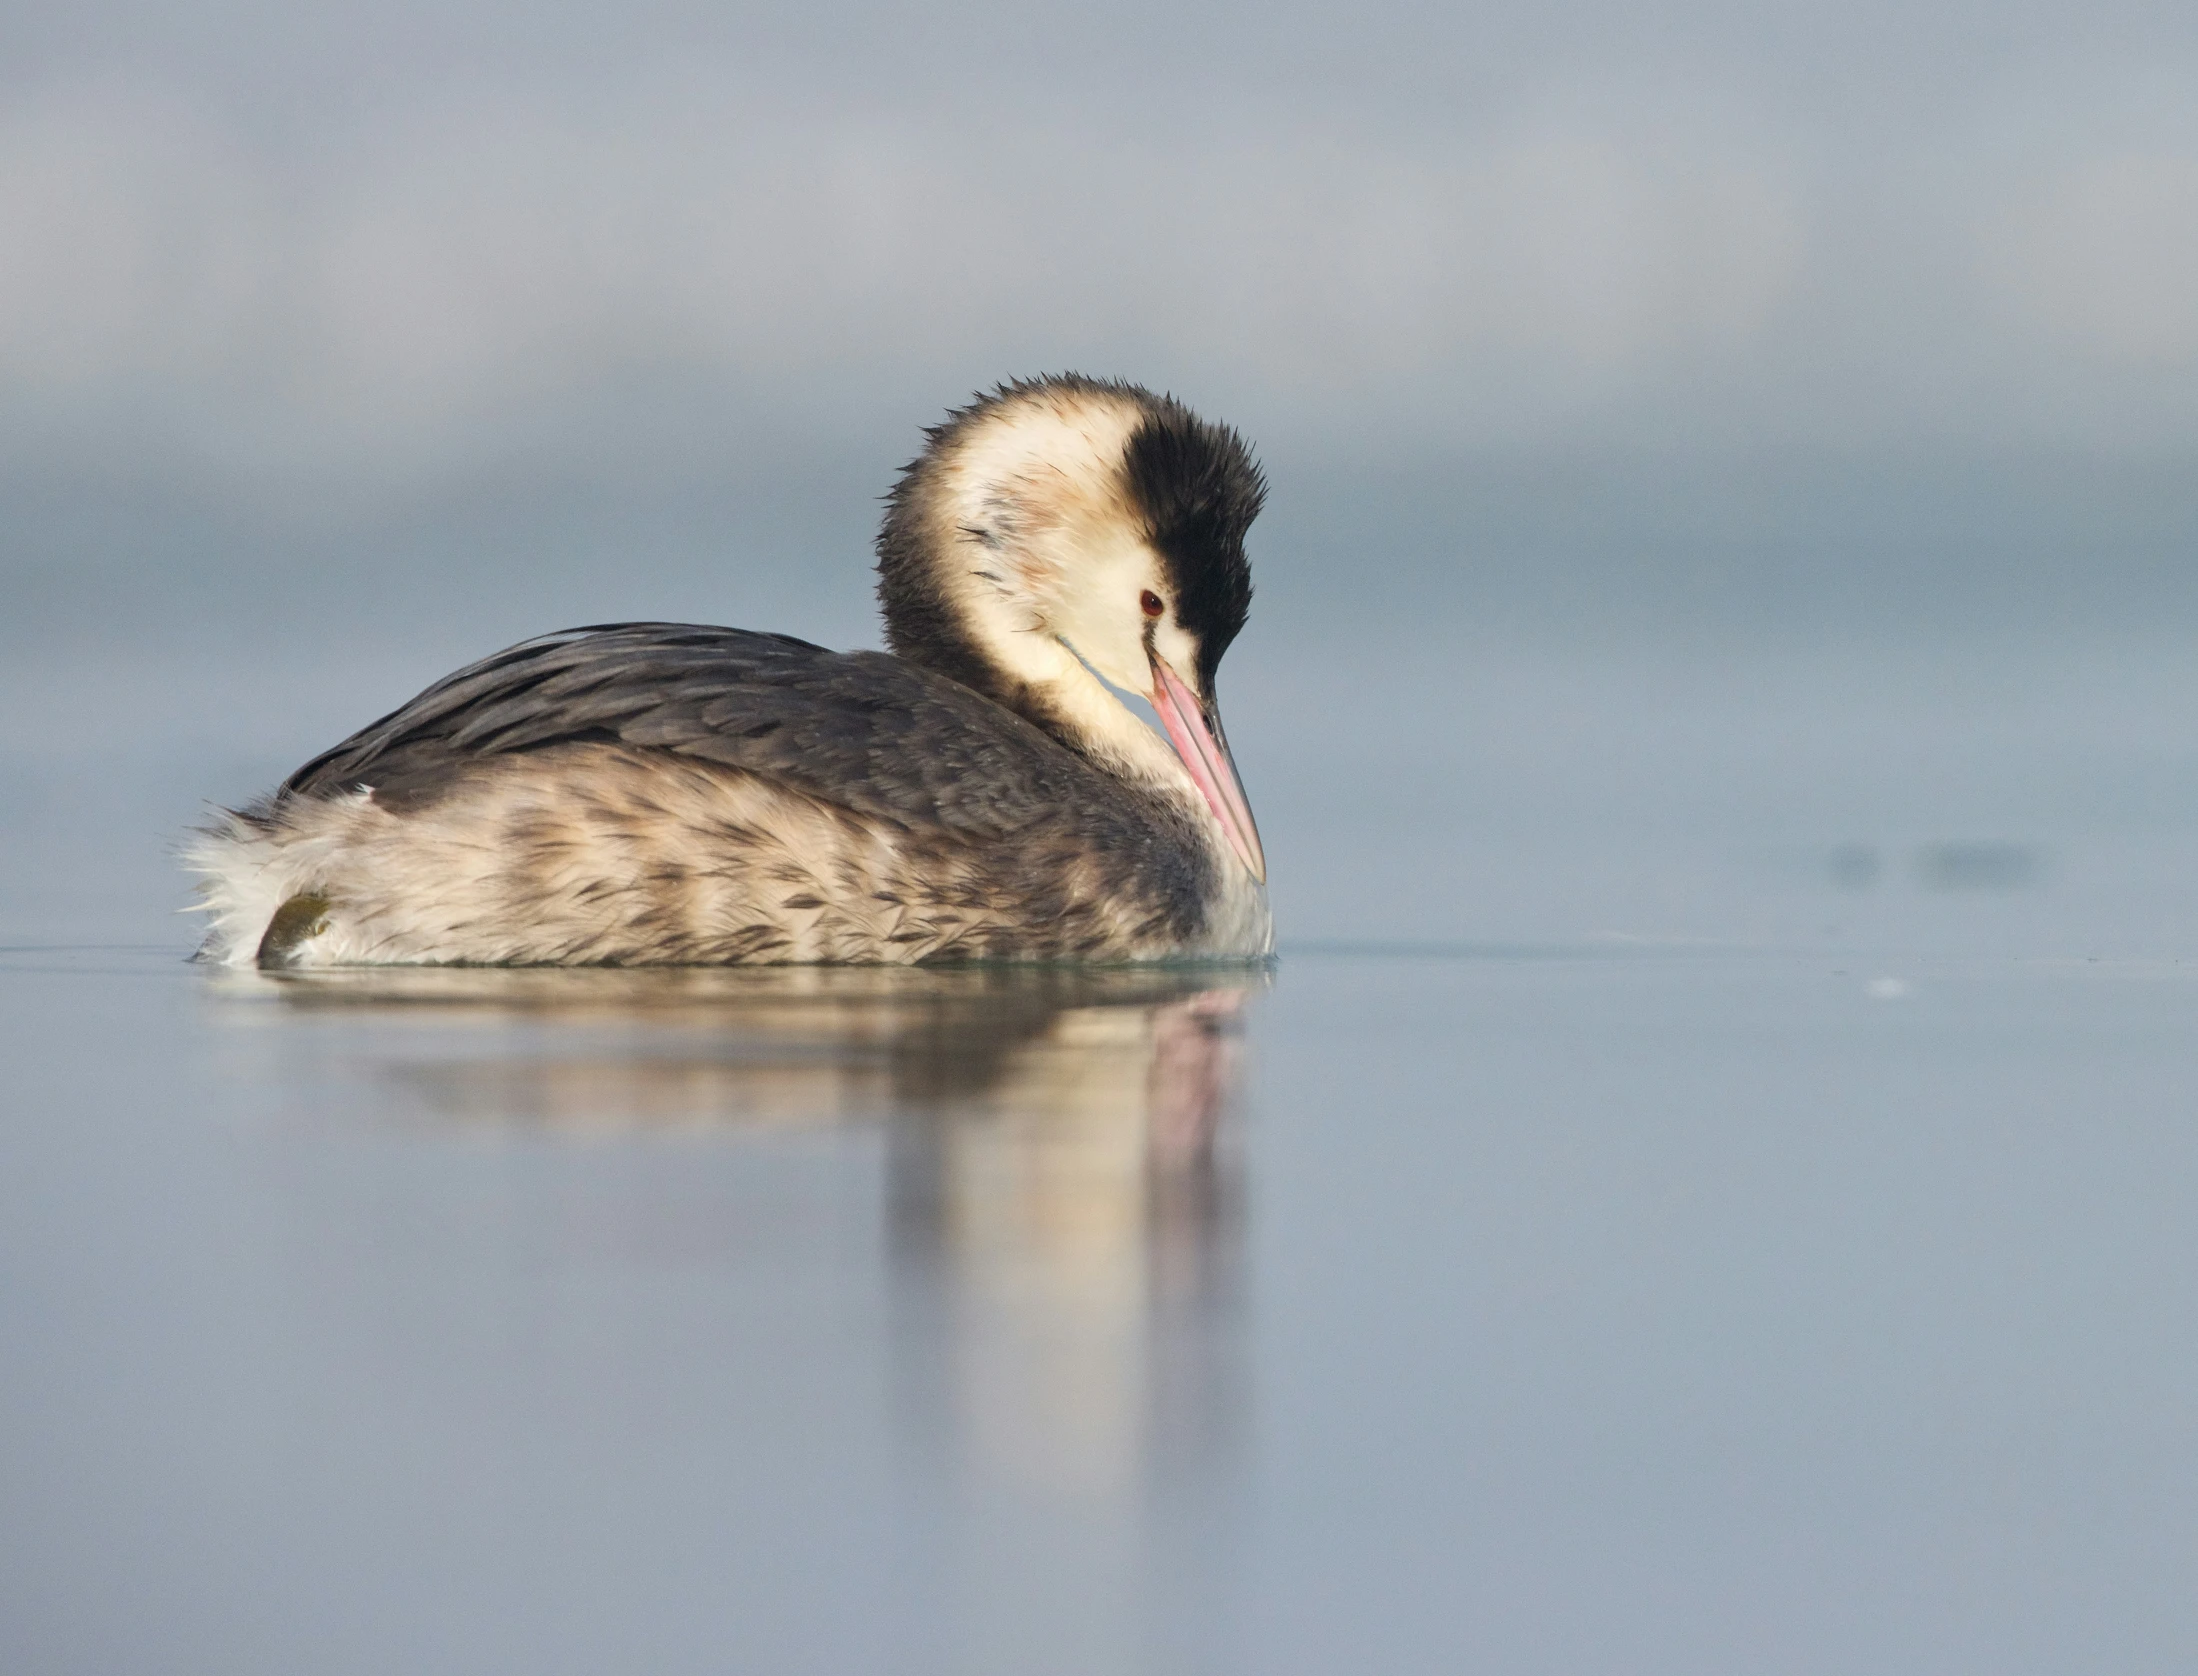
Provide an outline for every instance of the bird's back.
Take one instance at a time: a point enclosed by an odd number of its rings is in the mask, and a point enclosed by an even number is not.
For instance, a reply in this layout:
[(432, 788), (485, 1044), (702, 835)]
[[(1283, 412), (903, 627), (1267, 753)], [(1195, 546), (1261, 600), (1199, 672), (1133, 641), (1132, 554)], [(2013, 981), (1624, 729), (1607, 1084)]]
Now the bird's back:
[(882, 653), (835, 653), (789, 637), (694, 625), (641, 623), (578, 629), (529, 641), (461, 670), (297, 770), (273, 797), (209, 831), (194, 855), (215, 920), (207, 953), (236, 963), (311, 964), (397, 960), (514, 963), (1120, 958), (1209, 951), (1215, 861), (1193, 825), (1165, 800), (1105, 772), (1028, 721), (950, 678)]

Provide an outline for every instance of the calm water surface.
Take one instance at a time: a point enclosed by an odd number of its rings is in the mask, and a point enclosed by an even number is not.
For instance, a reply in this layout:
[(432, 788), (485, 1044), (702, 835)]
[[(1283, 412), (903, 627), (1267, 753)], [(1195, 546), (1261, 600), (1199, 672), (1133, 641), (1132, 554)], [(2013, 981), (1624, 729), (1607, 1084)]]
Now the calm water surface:
[(159, 948), (39, 946), (0, 955), (0, 1031), (10, 1083), (0, 1134), (0, 1495), (0, 1639), (9, 1671), (1975, 1671), (2187, 1669), (2198, 1648), (2197, 970), (2168, 959), (1929, 957), (1629, 947), (1297, 951), (1270, 977), (1222, 973), (407, 973), (278, 978), (209, 976)]

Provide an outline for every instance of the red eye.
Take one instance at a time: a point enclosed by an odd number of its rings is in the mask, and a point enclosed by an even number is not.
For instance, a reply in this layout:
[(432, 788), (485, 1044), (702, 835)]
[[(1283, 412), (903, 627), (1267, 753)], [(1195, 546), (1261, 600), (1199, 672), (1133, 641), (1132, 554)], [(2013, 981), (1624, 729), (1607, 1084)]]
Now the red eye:
[(1145, 616), (1157, 618), (1162, 615), (1165, 609), (1164, 603), (1158, 595), (1150, 590), (1144, 590), (1141, 595), (1140, 603)]

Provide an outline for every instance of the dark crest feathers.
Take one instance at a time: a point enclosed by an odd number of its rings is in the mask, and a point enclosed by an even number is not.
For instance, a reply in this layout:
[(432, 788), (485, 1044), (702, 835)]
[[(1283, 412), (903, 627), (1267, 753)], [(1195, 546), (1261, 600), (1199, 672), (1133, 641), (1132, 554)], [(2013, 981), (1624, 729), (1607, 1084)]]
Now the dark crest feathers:
[(1125, 462), (1126, 478), (1175, 585), (1178, 619), (1200, 638), (1200, 689), (1211, 695), (1219, 660), (1246, 622), (1253, 587), (1243, 541), (1265, 499), (1265, 481), (1242, 438), (1230, 428), (1205, 422), (1171, 398), (1149, 398), (1148, 416), (1129, 441)]

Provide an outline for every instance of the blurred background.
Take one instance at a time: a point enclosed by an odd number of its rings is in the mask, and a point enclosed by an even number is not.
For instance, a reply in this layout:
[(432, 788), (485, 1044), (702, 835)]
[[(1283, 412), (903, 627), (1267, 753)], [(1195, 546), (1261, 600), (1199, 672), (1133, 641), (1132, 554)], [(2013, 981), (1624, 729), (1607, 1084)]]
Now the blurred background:
[(11, 6), (0, 24), (0, 719), (15, 845), (51, 864), (10, 913), (18, 927), (129, 929), (181, 899), (160, 846), (206, 797), (236, 801), (453, 666), (525, 635), (581, 622), (658, 616), (777, 628), (839, 646), (876, 642), (866, 566), (879, 497), (941, 411), (1001, 377), (1069, 367), (1167, 388), (1253, 437), (1275, 486), (1255, 544), (1259, 605), (1223, 679), (1231, 729), (1272, 848), (1284, 936), (1783, 938), (1942, 919), (1962, 938), (2030, 891), (2053, 944), (2148, 937), (2197, 818), (2187, 657), (2198, 599), (2198, 20), (2169, 5), (1111, 7), (396, 4), (357, 8), (216, 2)]

